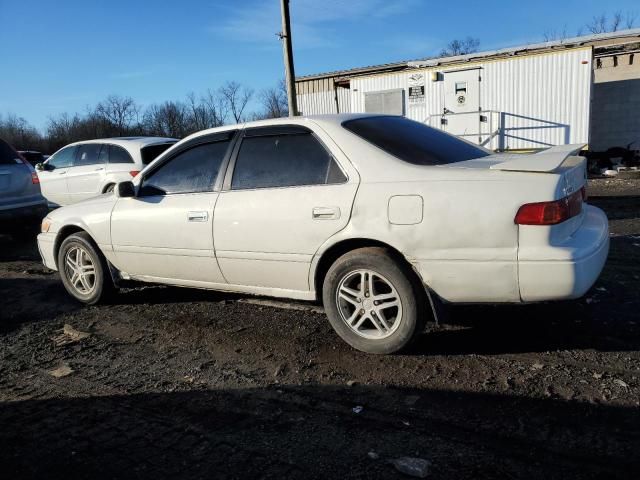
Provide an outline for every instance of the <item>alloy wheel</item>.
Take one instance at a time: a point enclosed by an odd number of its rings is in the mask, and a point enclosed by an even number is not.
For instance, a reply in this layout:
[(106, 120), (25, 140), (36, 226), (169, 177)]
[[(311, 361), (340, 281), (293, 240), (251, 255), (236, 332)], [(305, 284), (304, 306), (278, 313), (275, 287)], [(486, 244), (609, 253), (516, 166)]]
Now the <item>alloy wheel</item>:
[(362, 269), (347, 273), (339, 283), (336, 293), (336, 303), (341, 317), (345, 324), (355, 333), (363, 338), (380, 340), (392, 335), (400, 325), (402, 318), (402, 304), (399, 294), (391, 282), (386, 278), (378, 273), (368, 269)]
[(78, 292), (83, 295), (88, 295), (94, 291), (96, 284), (96, 272), (94, 263), (90, 254), (83, 248), (79, 246), (73, 246), (67, 252), (65, 256), (64, 272), (72, 287)]

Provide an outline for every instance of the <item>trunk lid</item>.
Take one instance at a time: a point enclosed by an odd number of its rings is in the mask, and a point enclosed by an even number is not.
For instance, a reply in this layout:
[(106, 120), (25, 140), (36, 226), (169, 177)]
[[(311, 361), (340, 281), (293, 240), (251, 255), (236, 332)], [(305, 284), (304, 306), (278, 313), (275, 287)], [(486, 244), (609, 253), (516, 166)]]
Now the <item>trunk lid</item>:
[(496, 170), (501, 171), (528, 172), (538, 174), (555, 174), (561, 177), (557, 199), (567, 196), (585, 186), (587, 177), (586, 166), (586, 158), (577, 155), (585, 144), (573, 144), (556, 146), (531, 154), (496, 154), (481, 158), (446, 165), (446, 167), (473, 168)]
[[(485, 169), (493, 171), (529, 173), (537, 178), (543, 176), (554, 184), (553, 193), (549, 192), (540, 198), (533, 198), (528, 202), (541, 202), (558, 200), (566, 198), (586, 187), (587, 174), (586, 159), (578, 155), (584, 144), (555, 146), (533, 154), (497, 154), (477, 159), (446, 165), (450, 167)], [(549, 227), (549, 241), (553, 243), (561, 241), (574, 233), (581, 226), (584, 216), (584, 208), (582, 213), (572, 217), (567, 220)], [(534, 226), (531, 228), (539, 230), (543, 227)]]

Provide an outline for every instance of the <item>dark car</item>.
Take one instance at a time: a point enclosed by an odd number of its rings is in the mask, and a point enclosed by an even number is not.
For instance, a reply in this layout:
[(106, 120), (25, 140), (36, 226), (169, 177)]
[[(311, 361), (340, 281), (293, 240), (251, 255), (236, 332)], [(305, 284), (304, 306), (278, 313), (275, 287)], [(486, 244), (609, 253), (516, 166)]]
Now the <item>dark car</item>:
[(40, 152), (36, 151), (19, 151), (18, 153), (33, 166), (34, 166), (45, 161), (47, 157)]
[(14, 234), (33, 233), (37, 232), (41, 221), (48, 212), (47, 202), (42, 195), (37, 174), (33, 167), (11, 146), (0, 138), (0, 233), (10, 233)]

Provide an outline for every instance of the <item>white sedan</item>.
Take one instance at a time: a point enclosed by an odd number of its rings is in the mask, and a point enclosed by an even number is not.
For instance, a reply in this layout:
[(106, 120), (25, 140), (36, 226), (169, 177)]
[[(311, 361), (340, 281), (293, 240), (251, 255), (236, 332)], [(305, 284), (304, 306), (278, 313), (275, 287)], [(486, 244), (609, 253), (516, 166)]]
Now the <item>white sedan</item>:
[(333, 328), (349, 344), (368, 353), (391, 353), (403, 349), (422, 331), (431, 305), (439, 301), (452, 302), (513, 303), (578, 298), (594, 284), (607, 258), (609, 241), (607, 217), (601, 210), (585, 203), (586, 161), (577, 155), (581, 145), (559, 146), (531, 155), (496, 154), (425, 125), (397, 116), (338, 115), (268, 120), (201, 131), (174, 145), (131, 181), (118, 184), (114, 194), (104, 195), (49, 213), (37, 242), (46, 267), (60, 271), (66, 291), (83, 303), (94, 304), (125, 280), (130, 280), (307, 300), (322, 300)]

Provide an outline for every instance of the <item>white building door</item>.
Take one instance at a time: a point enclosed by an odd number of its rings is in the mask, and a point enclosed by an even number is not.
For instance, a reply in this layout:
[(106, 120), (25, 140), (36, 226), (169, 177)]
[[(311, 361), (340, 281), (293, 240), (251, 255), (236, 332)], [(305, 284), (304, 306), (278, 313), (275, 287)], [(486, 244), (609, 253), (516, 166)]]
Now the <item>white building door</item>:
[(443, 118), (443, 128), (448, 132), (462, 137), (475, 143), (480, 143), (481, 122), (480, 105), (480, 68), (468, 69), (448, 72), (444, 72), (444, 102), (445, 110)]

